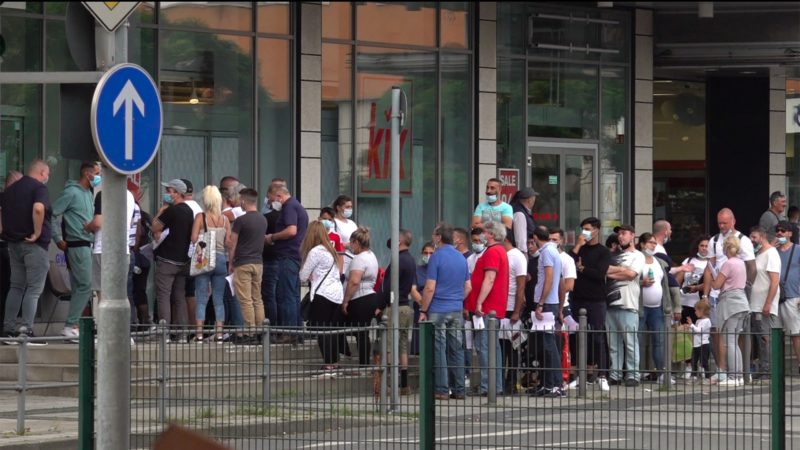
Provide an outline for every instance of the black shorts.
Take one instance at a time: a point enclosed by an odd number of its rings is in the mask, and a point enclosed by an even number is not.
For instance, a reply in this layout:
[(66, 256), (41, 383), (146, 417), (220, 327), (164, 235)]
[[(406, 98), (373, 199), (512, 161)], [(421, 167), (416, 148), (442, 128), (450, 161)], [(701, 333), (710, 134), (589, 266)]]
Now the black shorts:
[(185, 287), (185, 296), (188, 297), (195, 297), (195, 279), (196, 278), (187, 276), (186, 278)]

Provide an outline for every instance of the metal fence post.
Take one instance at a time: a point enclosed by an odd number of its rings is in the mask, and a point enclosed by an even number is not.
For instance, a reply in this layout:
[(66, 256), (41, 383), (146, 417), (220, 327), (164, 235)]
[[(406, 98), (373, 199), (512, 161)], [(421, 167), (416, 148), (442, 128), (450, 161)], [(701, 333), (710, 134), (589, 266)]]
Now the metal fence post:
[(20, 329), (20, 335), (21, 341), (19, 345), (18, 360), (17, 410), (17, 435), (24, 435), (26, 431), (25, 424), (26, 395), (27, 389), (27, 374), (28, 352), (28, 336), (24, 327)]
[(166, 423), (166, 404), (165, 404), (167, 373), (166, 361), (167, 341), (169, 331), (165, 320), (161, 319), (159, 322), (159, 356), (158, 381), (159, 385), (158, 390), (158, 419), (162, 425)]
[(587, 313), (586, 309), (582, 308), (579, 311), (578, 345), (578, 349), (577, 353), (578, 359), (577, 365), (578, 369), (578, 397), (586, 397), (587, 393), (586, 382), (587, 384), (587, 338)]
[[(262, 381), (262, 401), (266, 403), (270, 400), (271, 367), (271, 351), (270, 346), (271, 338), (270, 323), (269, 319), (265, 319), (263, 322), (264, 331), (262, 337), (263, 360), (262, 363), (262, 373), (261, 377)], [(265, 404), (264, 408), (267, 408)]]
[(672, 330), (671, 324), (672, 324), (672, 313), (664, 313), (664, 320), (666, 337), (664, 340), (664, 364), (662, 376), (662, 389), (667, 390), (671, 389), (671, 384), (672, 376), (671, 378), (672, 356), (672, 341), (676, 334)]
[(95, 363), (94, 332), (94, 322), (92, 317), (82, 317), (80, 321), (79, 348), (79, 424), (78, 447), (83, 450), (90, 450), (94, 447), (93, 443), (94, 437), (94, 387), (95, 381), (94, 377)]
[(498, 322), (495, 311), (490, 311), (488, 318), (488, 322), (486, 330), (483, 332), (488, 333), (487, 339), (488, 347), (488, 393), (487, 398), (490, 405), (496, 404), (497, 390), (496, 391), (497, 375), (498, 368), (496, 362), (497, 356)]
[(771, 328), (770, 382), (771, 423), (771, 450), (783, 450), (785, 447), (785, 396), (784, 351), (785, 345), (783, 328)]
[(378, 332), (380, 336), (380, 353), (381, 357), (380, 366), (381, 373), (380, 396), (380, 408), (382, 414), (388, 411), (386, 390), (387, 384), (387, 371), (388, 363), (387, 359), (388, 353), (388, 335), (389, 333), (386, 325), (387, 321), (387, 317), (383, 316), (380, 323), (378, 325)]
[(419, 323), (420, 350), (420, 357), (419, 361), (420, 365), (420, 391), (419, 395), (420, 407), (419, 433), (420, 445), (420, 450), (430, 450), (434, 448), (435, 444), (435, 415), (434, 392), (434, 325), (430, 322), (425, 321)]
[[(751, 321), (753, 314), (748, 312), (744, 324), (743, 340), (741, 349), (743, 364), (743, 380), (746, 385), (752, 384), (751, 366), (752, 348), (752, 342), (753, 338)], [(750, 298), (749, 294), (747, 298)], [(758, 337), (760, 340), (760, 335)]]

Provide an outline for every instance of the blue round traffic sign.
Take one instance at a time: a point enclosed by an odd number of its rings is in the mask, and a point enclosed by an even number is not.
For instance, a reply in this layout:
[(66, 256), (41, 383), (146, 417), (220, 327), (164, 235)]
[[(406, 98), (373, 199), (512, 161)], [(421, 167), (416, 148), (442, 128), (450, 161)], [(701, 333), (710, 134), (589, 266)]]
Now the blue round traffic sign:
[(91, 129), (96, 147), (104, 163), (117, 172), (123, 174), (131, 174), (139, 172), (149, 166), (157, 152), (162, 134), (163, 120), (163, 110), (158, 87), (148, 73), (141, 67), (134, 64), (126, 63), (117, 65), (104, 74), (98, 83), (94, 93), (91, 111)]

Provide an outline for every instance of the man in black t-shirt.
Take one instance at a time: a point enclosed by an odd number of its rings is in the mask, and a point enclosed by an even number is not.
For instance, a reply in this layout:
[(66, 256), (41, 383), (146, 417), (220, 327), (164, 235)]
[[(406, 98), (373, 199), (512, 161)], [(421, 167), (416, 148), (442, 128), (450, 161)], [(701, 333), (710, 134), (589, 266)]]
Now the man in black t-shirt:
[[(189, 323), (186, 301), (185, 285), (188, 274), (189, 248), (193, 223), (193, 211), (184, 201), (187, 190), (185, 183), (179, 179), (174, 179), (161, 185), (165, 187), (164, 202), (153, 221), (152, 230), (156, 241), (160, 243), (154, 253), (156, 261), (155, 276), (157, 306), (158, 316), (169, 324), (185, 326)], [(175, 303), (176, 318), (171, 318), (171, 302)], [(169, 233), (162, 239), (162, 234), (167, 228)]]
[(239, 302), (246, 327), (245, 334), (249, 336), (245, 340), (237, 342), (244, 344), (258, 344), (257, 339), (254, 334), (254, 328), (260, 326), (265, 319), (264, 306), (261, 296), (261, 284), (263, 268), (262, 259), (264, 237), (267, 233), (267, 222), (263, 215), (259, 213), (257, 209), (258, 193), (254, 189), (246, 188), (239, 193), (242, 207), (245, 213), (234, 221), (228, 243), (229, 253), (229, 268), (228, 273), (233, 273), (236, 296)]
[[(276, 291), (278, 267), (278, 257), (273, 245), (268, 245), (264, 241), (262, 257), (263, 266), (261, 292), (262, 299), (265, 309), (265, 315), (269, 319), (271, 324), (277, 324), (278, 318), (277, 310)], [(269, 205), (269, 210), (264, 215), (267, 222), (267, 234), (274, 234), (277, 230), (277, 222), (280, 215), (280, 211), (272, 206), (276, 201), (276, 192), (279, 187), (286, 187), (285, 180), (275, 178), (271, 183), (266, 197)]]

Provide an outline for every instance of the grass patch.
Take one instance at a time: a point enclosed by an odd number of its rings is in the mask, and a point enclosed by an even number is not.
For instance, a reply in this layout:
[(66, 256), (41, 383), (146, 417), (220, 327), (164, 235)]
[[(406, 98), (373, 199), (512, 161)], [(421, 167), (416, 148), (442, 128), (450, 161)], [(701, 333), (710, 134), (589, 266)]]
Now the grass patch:
[(281, 417), (283, 416), (277, 407), (267, 407), (267, 408), (259, 406), (244, 406), (233, 411), (234, 415), (246, 415), (250, 416), (271, 417)]
[(195, 418), (200, 419), (208, 419), (216, 417), (215, 413), (211, 407), (206, 407), (208, 408), (201, 408), (197, 409), (195, 414)]

